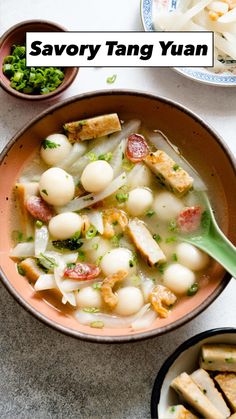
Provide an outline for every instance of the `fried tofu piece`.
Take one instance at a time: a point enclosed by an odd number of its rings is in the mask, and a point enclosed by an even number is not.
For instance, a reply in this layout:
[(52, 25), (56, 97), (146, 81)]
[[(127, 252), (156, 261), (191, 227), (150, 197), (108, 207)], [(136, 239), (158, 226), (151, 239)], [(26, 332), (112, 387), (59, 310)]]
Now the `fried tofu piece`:
[(191, 377), (196, 384), (197, 384), (200, 389), (208, 398), (214, 405), (224, 416), (227, 419), (230, 415), (230, 411), (223, 398), (221, 394), (217, 389), (213, 380), (207, 372), (203, 369), (198, 369), (191, 374)]
[(193, 178), (183, 169), (171, 158), (162, 150), (157, 150), (157, 151), (148, 155), (144, 160), (146, 164), (152, 171), (156, 176), (161, 184), (163, 184), (172, 192), (179, 196), (183, 195), (189, 191), (193, 184)]
[(216, 376), (214, 378), (220, 387), (223, 392), (233, 411), (236, 412), (236, 373), (225, 373), (223, 374), (219, 374)]
[(19, 265), (23, 270), (25, 272), (25, 276), (30, 280), (34, 282), (39, 278), (39, 276), (43, 274), (44, 273), (38, 266), (35, 260), (35, 259), (30, 258), (26, 258), (26, 259), (19, 263)]
[(163, 416), (163, 419), (198, 419), (197, 416), (196, 416), (193, 414), (182, 405), (177, 405), (173, 406), (170, 406), (167, 410), (165, 414), (165, 416)]
[(172, 381), (171, 386), (173, 388), (183, 397), (186, 402), (190, 405), (198, 412), (204, 417), (210, 419), (225, 419), (225, 415), (222, 414), (203, 393), (188, 374), (184, 372), (177, 377)]
[(206, 344), (202, 346), (201, 351), (200, 366), (204, 369), (214, 371), (221, 371), (236, 372), (236, 345), (224, 344)]
[(140, 253), (147, 262), (150, 267), (156, 264), (160, 264), (165, 262), (166, 258), (163, 252), (157, 243), (153, 238), (151, 234), (143, 222), (137, 218), (133, 218), (135, 219), (130, 220), (128, 224), (128, 231), (130, 236), (136, 247)]
[(31, 217), (26, 207), (26, 202), (29, 197), (33, 196), (38, 195), (39, 191), (39, 187), (37, 182), (28, 182), (24, 183), (16, 183), (15, 188), (20, 208), (20, 219), (23, 232), (26, 236), (30, 236), (33, 235), (33, 231), (34, 231)]
[(103, 115), (83, 120), (66, 123), (64, 126), (64, 128), (67, 133), (69, 141), (73, 143), (79, 141), (89, 140), (100, 137), (105, 136), (118, 131), (121, 131), (121, 126), (118, 115), (115, 113), (111, 114)]

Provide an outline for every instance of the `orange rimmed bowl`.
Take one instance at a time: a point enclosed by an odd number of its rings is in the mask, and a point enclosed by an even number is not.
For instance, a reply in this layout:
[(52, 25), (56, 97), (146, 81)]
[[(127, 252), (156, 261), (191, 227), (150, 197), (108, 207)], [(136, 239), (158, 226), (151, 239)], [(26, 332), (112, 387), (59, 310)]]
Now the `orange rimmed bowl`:
[(73, 82), (78, 73), (79, 69), (76, 67), (69, 67), (64, 69), (64, 79), (57, 89), (47, 94), (41, 95), (26, 94), (22, 92), (18, 91), (14, 89), (10, 86), (10, 81), (5, 75), (2, 70), (2, 65), (3, 61), (6, 56), (11, 54), (11, 49), (13, 45), (20, 45), (25, 44), (25, 40), (26, 32), (64, 32), (67, 30), (59, 24), (53, 22), (42, 20), (29, 20), (18, 23), (9, 29), (1, 36), (0, 41), (0, 86), (7, 92), (13, 96), (22, 99), (34, 101), (43, 101), (60, 96)]
[(158, 128), (165, 132), (181, 150), (184, 155), (199, 172), (209, 187), (209, 195), (215, 209), (218, 221), (222, 229), (232, 242), (236, 236), (236, 201), (233, 193), (236, 189), (236, 169), (234, 159), (218, 134), (202, 120), (187, 109), (167, 99), (152, 95), (148, 93), (123, 90), (113, 90), (84, 94), (71, 98), (51, 107), (34, 119), (15, 136), (1, 154), (0, 167), (0, 202), (1, 226), (0, 245), (1, 251), (0, 255), (1, 275), (3, 283), (20, 304), (35, 316), (46, 324), (69, 335), (89, 341), (113, 343), (128, 342), (156, 336), (165, 333), (178, 327), (189, 321), (208, 307), (223, 290), (231, 278), (217, 263), (213, 263), (209, 274), (211, 280), (192, 298), (184, 298), (180, 301), (167, 319), (158, 319), (147, 329), (133, 332), (127, 328), (119, 329), (96, 329), (81, 325), (71, 316), (67, 313), (62, 313), (60, 305), (56, 308), (45, 300), (45, 293), (41, 296), (35, 295), (33, 288), (26, 279), (17, 273), (14, 262), (10, 258), (12, 220), (13, 214), (12, 189), (25, 163), (30, 160), (39, 146), (42, 139), (51, 133), (61, 131), (64, 122), (70, 120), (83, 119), (90, 116), (113, 112), (117, 112), (123, 121), (137, 116), (150, 128)]

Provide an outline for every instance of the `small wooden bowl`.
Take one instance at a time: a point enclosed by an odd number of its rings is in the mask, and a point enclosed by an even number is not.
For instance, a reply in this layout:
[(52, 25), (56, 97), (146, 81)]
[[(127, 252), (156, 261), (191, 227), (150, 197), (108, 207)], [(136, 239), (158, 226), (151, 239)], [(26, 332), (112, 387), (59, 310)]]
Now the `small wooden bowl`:
[(46, 100), (53, 97), (59, 96), (63, 92), (71, 85), (75, 78), (77, 74), (79, 69), (76, 67), (71, 67), (65, 68), (65, 76), (63, 81), (59, 87), (54, 91), (50, 93), (44, 95), (40, 95), (26, 94), (18, 91), (14, 89), (10, 86), (10, 81), (3, 73), (2, 69), (2, 65), (4, 57), (11, 54), (11, 49), (14, 44), (20, 45), (25, 44), (25, 36), (26, 32), (54, 32), (66, 31), (65, 28), (55, 23), (49, 21), (35, 20), (30, 20), (21, 22), (15, 25), (5, 32), (1, 38), (0, 43), (0, 84), (5, 91), (18, 98), (23, 99), (35, 101), (41, 101)]

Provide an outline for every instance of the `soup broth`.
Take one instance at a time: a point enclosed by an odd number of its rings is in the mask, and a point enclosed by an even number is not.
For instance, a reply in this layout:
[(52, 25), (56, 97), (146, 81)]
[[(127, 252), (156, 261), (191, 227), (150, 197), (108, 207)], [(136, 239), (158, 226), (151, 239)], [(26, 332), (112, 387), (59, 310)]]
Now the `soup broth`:
[(36, 293), (43, 291), (42, 297), (52, 301), (56, 298), (61, 307), (65, 307), (65, 315), (73, 315), (80, 323), (97, 328), (126, 326), (135, 330), (147, 327), (158, 317), (165, 318), (170, 315), (181, 298), (193, 298), (203, 284), (202, 279), (207, 272), (210, 261), (207, 255), (184, 240), (186, 236), (201, 233), (207, 226), (208, 214), (204, 206), (203, 193), (207, 192), (205, 184), (196, 172), (184, 159), (179, 152), (160, 131), (152, 132), (139, 120), (120, 122), (116, 113), (64, 124), (64, 134), (54, 133), (44, 139), (32, 161), (24, 168), (15, 187), (15, 192), (18, 204), (17, 217), (20, 221), (20, 230), (12, 232), (15, 244), (10, 256), (16, 263), (19, 274), (28, 278)]

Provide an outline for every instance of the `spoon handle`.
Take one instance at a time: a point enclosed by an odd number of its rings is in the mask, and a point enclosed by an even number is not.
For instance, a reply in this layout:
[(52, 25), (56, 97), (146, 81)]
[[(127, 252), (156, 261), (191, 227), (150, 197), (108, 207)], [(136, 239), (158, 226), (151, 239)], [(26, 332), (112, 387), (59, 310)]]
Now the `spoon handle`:
[(223, 266), (226, 270), (228, 272), (236, 279), (236, 249), (219, 228), (217, 225), (212, 224), (210, 229), (210, 233), (208, 236), (198, 237), (186, 237), (184, 240), (194, 245), (207, 253)]

